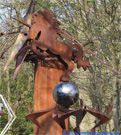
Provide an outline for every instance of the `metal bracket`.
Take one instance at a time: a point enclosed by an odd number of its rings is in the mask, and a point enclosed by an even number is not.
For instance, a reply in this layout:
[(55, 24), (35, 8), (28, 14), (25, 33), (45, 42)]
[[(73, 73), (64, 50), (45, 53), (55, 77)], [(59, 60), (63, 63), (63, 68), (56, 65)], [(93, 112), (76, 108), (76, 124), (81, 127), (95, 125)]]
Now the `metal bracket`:
[(1, 133), (0, 134), (1, 135), (5, 135), (5, 134), (8, 130), (16, 118), (16, 116), (13, 111), (8, 102), (4, 96), (0, 94), (0, 98), (1, 98), (5, 106), (5, 107), (7, 110), (11, 118), (10, 118), (8, 122), (5, 126)]

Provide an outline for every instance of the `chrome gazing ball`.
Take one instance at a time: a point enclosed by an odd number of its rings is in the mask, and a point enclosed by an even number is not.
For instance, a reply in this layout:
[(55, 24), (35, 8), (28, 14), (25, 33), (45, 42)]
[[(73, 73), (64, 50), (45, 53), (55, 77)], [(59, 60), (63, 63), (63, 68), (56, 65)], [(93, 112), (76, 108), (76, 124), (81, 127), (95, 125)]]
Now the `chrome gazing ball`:
[(68, 108), (76, 102), (79, 96), (79, 92), (75, 85), (70, 82), (60, 82), (60, 83), (56, 85), (53, 91), (53, 97), (56, 103), (60, 105), (66, 107), (64, 108)]

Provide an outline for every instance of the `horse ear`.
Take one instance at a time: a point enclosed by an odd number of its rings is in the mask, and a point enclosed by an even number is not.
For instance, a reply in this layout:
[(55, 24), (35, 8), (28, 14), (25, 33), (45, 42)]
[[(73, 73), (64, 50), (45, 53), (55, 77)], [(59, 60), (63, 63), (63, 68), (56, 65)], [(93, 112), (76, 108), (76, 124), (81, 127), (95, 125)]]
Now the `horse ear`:
[(13, 19), (17, 21), (30, 28), (32, 26), (22, 21), (20, 21), (20, 20), (13, 17)]

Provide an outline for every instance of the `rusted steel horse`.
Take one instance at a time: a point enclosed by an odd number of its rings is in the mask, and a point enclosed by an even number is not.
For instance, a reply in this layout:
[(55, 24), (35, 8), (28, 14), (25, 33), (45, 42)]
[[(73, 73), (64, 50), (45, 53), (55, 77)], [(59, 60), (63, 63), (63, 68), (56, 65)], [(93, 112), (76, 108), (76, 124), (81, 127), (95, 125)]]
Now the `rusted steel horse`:
[(84, 60), (83, 59), (83, 50), (81, 46), (79, 45), (70, 45), (62, 42), (57, 39), (60, 35), (60, 29), (59, 27), (60, 23), (59, 21), (55, 19), (55, 15), (53, 15), (52, 16), (51, 11), (44, 10), (46, 11), (39, 11), (37, 14), (33, 15), (32, 22), (32, 24), (30, 25), (25, 23), (18, 20), (20, 22), (29, 27), (28, 36), (28, 40), (31, 40), (31, 42), (28, 46), (28, 48), (30, 48), (38, 55), (40, 55), (40, 50), (46, 51), (50, 50), (49, 51), (55, 55), (59, 56), (67, 65), (66, 71), (64, 73), (61, 77), (60, 80), (63, 81), (69, 81), (69, 77), (72, 72), (74, 68), (74, 63), (73, 65), (72, 59), (76, 64), (77, 62), (77, 68), (79, 68), (82, 66), (85, 71), (89, 65), (88, 59)]
[[(57, 39), (60, 35), (60, 27), (59, 29), (60, 22), (54, 18), (56, 16), (51, 14), (51, 11), (45, 11), (47, 10), (43, 11), (39, 11), (36, 15), (32, 14), (32, 21), (31, 25), (27, 24), (26, 23), (19, 20), (18, 21), (25, 25), (29, 27), (29, 31), (24, 33), (25, 36), (29, 36), (27, 38), (26, 44), (21, 48), (19, 52), (16, 56), (16, 60), (17, 62), (15, 71), (14, 76), (15, 77), (21, 64), (25, 58), (29, 49), (30, 49), (38, 55), (35, 56), (41, 56), (44, 52), (51, 54), (51, 52), (55, 56), (60, 59), (66, 64), (66, 68), (65, 72), (61, 75), (61, 72), (57, 71), (61, 77), (58, 77), (62, 81), (69, 81), (69, 77), (72, 72), (74, 68), (74, 65), (72, 61), (73, 61), (77, 64), (77, 68), (83, 67), (84, 71), (85, 70), (89, 67), (89, 63), (88, 59), (84, 60), (83, 57), (83, 48), (80, 46), (76, 44), (74, 45), (70, 45), (62, 42)], [(88, 112), (97, 118), (101, 120), (99, 123), (97, 123), (91, 131), (95, 132), (95, 128), (99, 126), (109, 120), (108, 114), (110, 113), (111, 109), (111, 107), (108, 108), (108, 111), (106, 115), (95, 110), (89, 107), (81, 105), (81, 107), (75, 110), (66, 110), (56, 106), (54, 108), (54, 102), (52, 98), (52, 94), (53, 86), (56, 81), (58, 82), (56, 75), (54, 76), (56, 80), (52, 79), (48, 80), (45, 74), (44, 76), (41, 80), (41, 78), (39, 69), (38, 67), (35, 76), (35, 84), (34, 95), (35, 93), (34, 99), (34, 112), (31, 112), (30, 105), (28, 105), (29, 110), (29, 114), (26, 116), (41, 129), (42, 134), (46, 133), (45, 132), (41, 126), (40, 122), (36, 119), (46, 113), (51, 112), (51, 116), (46, 117), (49, 118), (53, 118), (61, 127), (65, 132), (65, 119), (72, 115), (76, 116), (76, 126), (74, 130), (76, 132), (80, 132), (79, 127), (79, 125), (83, 118), (86, 114)], [(47, 99), (46, 100), (50, 99), (51, 97), (51, 102), (48, 106), (48, 104), (43, 105), (43, 100)], [(55, 72), (47, 70), (49, 71), (45, 73), (53, 73)], [(35, 106), (39, 106), (40, 110), (40, 111), (37, 110), (39, 109), (35, 107)], [(48, 128), (45, 124), (46, 130), (48, 130)], [(37, 66), (41, 68), (42, 70), (42, 66)], [(50, 88), (50, 84), (53, 85)], [(45, 110), (43, 112), (43, 106)], [(51, 78), (51, 75), (48, 76)], [(41, 71), (45, 71), (45, 69)], [(40, 84), (42, 85), (40, 88)], [(42, 96), (38, 97), (42, 94)], [(50, 125), (52, 121), (53, 120), (51, 120)], [(56, 128), (57, 130), (57, 126), (56, 124)], [(45, 77), (46, 79), (43, 78)], [(38, 102), (41, 101), (40, 103)], [(52, 80), (52, 84), (51, 83)]]

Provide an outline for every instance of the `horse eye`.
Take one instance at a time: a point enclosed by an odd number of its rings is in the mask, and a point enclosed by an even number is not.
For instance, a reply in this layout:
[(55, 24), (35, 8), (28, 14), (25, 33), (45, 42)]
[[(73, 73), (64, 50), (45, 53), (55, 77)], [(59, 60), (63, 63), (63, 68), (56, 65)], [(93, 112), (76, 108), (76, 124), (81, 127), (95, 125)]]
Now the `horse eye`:
[(28, 36), (28, 34), (26, 33), (24, 33), (24, 36)]
[(36, 40), (38, 40), (41, 34), (41, 30), (37, 35), (35, 39)]

